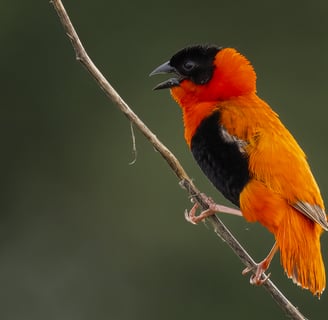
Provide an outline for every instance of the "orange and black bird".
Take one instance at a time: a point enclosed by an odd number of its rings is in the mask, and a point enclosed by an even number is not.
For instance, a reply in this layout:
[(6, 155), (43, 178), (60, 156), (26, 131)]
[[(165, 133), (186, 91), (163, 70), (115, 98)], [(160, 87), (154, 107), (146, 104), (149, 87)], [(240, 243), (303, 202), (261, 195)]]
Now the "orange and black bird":
[[(326, 276), (320, 245), (320, 237), (323, 231), (328, 229), (327, 218), (319, 188), (312, 174), (304, 153), (294, 138), (267, 103), (258, 96), (256, 90), (256, 73), (247, 58), (232, 48), (225, 48), (212, 45), (197, 45), (185, 48), (173, 55), (171, 59), (154, 70), (151, 75), (169, 73), (175, 76), (157, 85), (154, 89), (162, 89), (169, 88), (174, 99), (182, 108), (185, 139), (197, 163), (214, 186), (229, 200), (241, 210), (239, 211), (231, 209), (232, 213), (241, 215), (249, 222), (257, 221), (268, 229), (275, 236), (275, 243), (268, 256), (258, 264), (250, 283), (260, 284), (264, 281), (262, 275), (268, 268), (275, 253), (279, 250), (281, 263), (287, 275), (295, 283), (307, 289), (319, 297), (325, 288)], [(196, 223), (222, 208), (209, 200), (210, 209), (196, 216), (197, 204), (187, 217), (190, 222)], [(246, 268), (243, 273), (250, 272), (251, 268)]]

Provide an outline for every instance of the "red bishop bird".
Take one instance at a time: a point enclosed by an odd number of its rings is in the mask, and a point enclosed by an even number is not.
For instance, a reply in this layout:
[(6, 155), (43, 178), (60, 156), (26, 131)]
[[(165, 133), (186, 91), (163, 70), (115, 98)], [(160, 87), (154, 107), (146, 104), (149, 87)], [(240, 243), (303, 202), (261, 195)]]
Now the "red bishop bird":
[[(233, 48), (224, 48), (213, 45), (198, 45), (185, 48), (173, 55), (171, 59), (154, 70), (151, 75), (162, 73), (172, 73), (174, 77), (159, 84), (154, 89), (169, 88), (174, 99), (182, 109), (186, 142), (201, 169), (216, 188), (229, 200), (240, 209), (240, 214), (249, 222), (257, 221), (268, 229), (275, 236), (275, 243), (268, 256), (259, 263), (250, 281), (255, 284), (262, 284), (262, 275), (267, 269), (276, 251), (280, 251), (281, 263), (288, 277), (302, 287), (308, 289), (319, 298), (325, 287), (326, 279), (320, 244), (320, 237), (323, 231), (328, 229), (327, 219), (322, 198), (317, 184), (312, 174), (304, 152), (270, 106), (256, 94), (256, 73), (248, 60)], [(210, 209), (196, 217), (197, 204), (188, 215), (188, 221), (196, 223), (221, 208), (209, 200)], [(238, 214), (239, 211), (231, 209), (231, 213)], [(247, 267), (243, 273), (252, 271)]]

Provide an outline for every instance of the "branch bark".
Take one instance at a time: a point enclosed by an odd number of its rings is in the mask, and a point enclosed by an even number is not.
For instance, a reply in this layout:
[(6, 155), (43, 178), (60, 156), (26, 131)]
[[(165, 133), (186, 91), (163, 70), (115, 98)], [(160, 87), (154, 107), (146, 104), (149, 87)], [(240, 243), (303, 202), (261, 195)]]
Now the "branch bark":
[[(208, 206), (202, 197), (200, 191), (198, 190), (177, 159), (170, 151), (142, 121), (133, 111), (106, 79), (99, 70), (87, 54), (63, 5), (60, 0), (53, 0), (52, 3), (59, 17), (61, 23), (67, 35), (70, 40), (75, 52), (76, 58), (84, 66), (107, 96), (144, 135), (167, 162), (170, 167), (180, 181), (180, 185), (188, 192), (189, 196), (199, 203), (200, 207), (204, 210), (208, 209)], [(256, 267), (256, 263), (252, 258), (217, 216), (211, 216), (207, 218), (213, 227), (215, 232), (232, 250), (240, 259), (245, 266), (250, 267)], [(280, 307), (290, 318), (298, 320), (307, 320), (304, 316), (281, 292), (269, 278), (262, 286), (267, 290), (274, 300)]]

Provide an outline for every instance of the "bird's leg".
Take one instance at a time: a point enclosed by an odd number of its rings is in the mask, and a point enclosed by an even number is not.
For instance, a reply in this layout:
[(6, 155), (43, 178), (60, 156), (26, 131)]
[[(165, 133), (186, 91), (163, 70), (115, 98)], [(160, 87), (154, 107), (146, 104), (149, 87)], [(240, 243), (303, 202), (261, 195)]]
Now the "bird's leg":
[(254, 267), (248, 267), (243, 270), (242, 273), (244, 275), (251, 271), (252, 271), (256, 268), (256, 269), (255, 273), (251, 276), (250, 281), (251, 284), (256, 285), (261, 285), (270, 277), (271, 273), (268, 275), (263, 279), (261, 279), (262, 276), (264, 272), (268, 269), (273, 258), (278, 249), (278, 246), (276, 242), (275, 242), (274, 246), (273, 246), (268, 255), (268, 256)]
[(204, 201), (208, 206), (209, 207), (208, 209), (203, 211), (197, 216), (196, 215), (197, 209), (199, 208), (199, 204), (195, 203), (191, 210), (188, 212), (186, 209), (185, 213), (185, 217), (187, 221), (193, 224), (196, 224), (208, 217), (215, 214), (216, 213), (225, 213), (239, 216), (243, 216), (240, 210), (221, 205), (217, 204), (209, 197), (203, 194), (201, 194), (202, 197)]

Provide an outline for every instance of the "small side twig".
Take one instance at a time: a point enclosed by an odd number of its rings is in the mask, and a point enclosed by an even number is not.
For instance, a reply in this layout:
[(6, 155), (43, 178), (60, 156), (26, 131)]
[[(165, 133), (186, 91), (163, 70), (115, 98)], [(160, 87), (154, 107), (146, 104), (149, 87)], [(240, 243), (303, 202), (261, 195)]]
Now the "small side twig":
[(137, 159), (137, 152), (136, 143), (136, 139), (133, 126), (133, 122), (130, 122), (130, 126), (132, 142), (132, 146), (133, 160), (128, 164), (131, 165), (132, 165), (136, 163)]
[[(120, 96), (98, 69), (89, 57), (80, 40), (61, 1), (59, 0), (53, 0), (51, 1), (57, 13), (67, 35), (70, 40), (75, 51), (76, 59), (80, 61), (105, 93), (117, 106), (126, 116), (143, 134), (152, 144), (167, 162), (180, 181), (180, 183), (187, 191), (189, 195), (197, 201), (202, 209), (206, 210), (208, 207), (202, 198), (201, 194), (187, 174), (175, 156), (170, 151), (140, 119)], [(233, 251), (247, 267), (255, 267), (255, 262), (222, 222), (217, 216), (212, 216), (206, 219), (211, 222), (215, 232), (220, 238), (226, 242)], [(286, 314), (293, 319), (302, 320), (306, 319), (302, 314), (279, 290), (269, 278), (263, 285), (263, 286)]]

